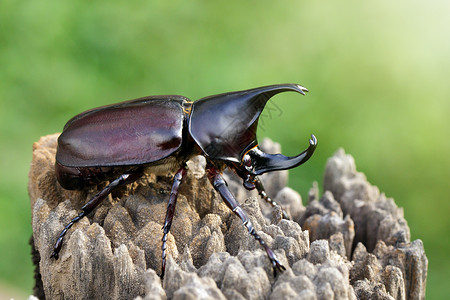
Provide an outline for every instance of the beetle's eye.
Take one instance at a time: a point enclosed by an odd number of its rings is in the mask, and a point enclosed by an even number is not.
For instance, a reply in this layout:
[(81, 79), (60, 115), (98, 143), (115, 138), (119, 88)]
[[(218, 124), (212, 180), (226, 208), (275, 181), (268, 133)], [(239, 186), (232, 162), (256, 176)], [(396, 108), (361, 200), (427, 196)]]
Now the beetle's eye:
[(252, 166), (252, 161), (250, 155), (246, 154), (243, 158), (243, 165), (248, 168)]

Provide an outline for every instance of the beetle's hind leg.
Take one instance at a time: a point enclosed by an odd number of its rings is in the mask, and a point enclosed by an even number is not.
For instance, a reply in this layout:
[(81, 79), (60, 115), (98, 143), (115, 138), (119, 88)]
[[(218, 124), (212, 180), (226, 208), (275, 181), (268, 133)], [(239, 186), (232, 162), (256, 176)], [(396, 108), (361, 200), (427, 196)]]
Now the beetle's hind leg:
[(277, 207), (277, 206), (281, 208), (283, 218), (289, 220), (291, 219), (287, 213), (280, 204), (279, 204), (270, 198), (265, 191), (264, 187), (262, 183), (262, 182), (258, 176), (255, 176), (254, 180), (254, 184), (260, 196), (264, 201), (268, 203), (273, 207)]
[(126, 174), (121, 175), (104, 188), (103, 190), (99, 192), (81, 208), (82, 211), (74, 218), (69, 222), (61, 232), (54, 246), (53, 251), (50, 257), (58, 259), (59, 255), (62, 245), (64, 237), (67, 232), (74, 224), (94, 210), (112, 191), (119, 186), (131, 183), (135, 181), (141, 177), (144, 173), (139, 172)]
[(275, 277), (277, 272), (281, 272), (285, 270), (285, 268), (279, 261), (273, 251), (257, 233), (252, 224), (248, 216), (238, 203), (228, 188), (226, 183), (220, 173), (215, 167), (211, 166), (207, 166), (207, 174), (210, 181), (213, 186), (220, 194), (226, 204), (242, 221), (244, 226), (246, 226), (249, 232), (260, 244), (266, 252), (268, 257), (271, 261), (274, 273)]
[(175, 211), (175, 207), (177, 204), (178, 193), (178, 189), (180, 186), (181, 182), (186, 174), (187, 167), (183, 166), (178, 170), (173, 179), (172, 191), (170, 193), (169, 201), (167, 205), (166, 219), (164, 221), (162, 243), (163, 241), (161, 249), (162, 251), (161, 274), (162, 279), (166, 270), (166, 258), (167, 240), (167, 236), (169, 233)]
[(182, 166), (177, 172), (174, 177), (174, 181), (172, 187), (171, 193), (169, 199), (167, 209), (165, 220), (163, 228), (162, 247), (162, 261), (161, 278), (164, 277), (166, 262), (167, 235), (169, 233), (173, 218), (178, 194), (178, 190), (183, 178), (186, 173), (186, 166)]

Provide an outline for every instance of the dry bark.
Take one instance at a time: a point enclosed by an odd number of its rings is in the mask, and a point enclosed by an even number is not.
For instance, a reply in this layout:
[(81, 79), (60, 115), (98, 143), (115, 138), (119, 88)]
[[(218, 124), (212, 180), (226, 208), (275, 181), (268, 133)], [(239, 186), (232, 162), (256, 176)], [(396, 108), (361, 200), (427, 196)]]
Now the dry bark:
[[(81, 207), (98, 190), (68, 191), (61, 188), (55, 179), (54, 166), (57, 134), (40, 138), (33, 146), (33, 156), (29, 176), (29, 191), (32, 213), (33, 239), (38, 273), (35, 294), (50, 299), (133, 299), (272, 299), (423, 299), (425, 295), (427, 260), (421, 240), (410, 242), (410, 234), (402, 209), (398, 208), (393, 200), (380, 193), (377, 187), (370, 185), (363, 174), (357, 172), (353, 158), (340, 150), (328, 161), (325, 173), (324, 194), (320, 199), (317, 184), (310, 190), (308, 206), (304, 207), (299, 194), (286, 186), (288, 171), (276, 172), (262, 176), (267, 192), (286, 209), (293, 221), (281, 219), (281, 211), (258, 201), (256, 192), (249, 193), (231, 173), (226, 176), (230, 188), (249, 215), (257, 231), (275, 251), (280, 260), (288, 269), (275, 278), (269, 261), (259, 245), (213, 189), (204, 173), (204, 159), (197, 158), (189, 162), (189, 172), (180, 188), (176, 211), (168, 242), (169, 256), (163, 283), (158, 276), (161, 270), (161, 230), (172, 182), (170, 177), (156, 177), (150, 174), (137, 182), (110, 195), (92, 214), (76, 223), (68, 232), (58, 261), (50, 258), (53, 245), (62, 228), (78, 213)], [(266, 140), (261, 145), (268, 152), (280, 152), (279, 145)]]

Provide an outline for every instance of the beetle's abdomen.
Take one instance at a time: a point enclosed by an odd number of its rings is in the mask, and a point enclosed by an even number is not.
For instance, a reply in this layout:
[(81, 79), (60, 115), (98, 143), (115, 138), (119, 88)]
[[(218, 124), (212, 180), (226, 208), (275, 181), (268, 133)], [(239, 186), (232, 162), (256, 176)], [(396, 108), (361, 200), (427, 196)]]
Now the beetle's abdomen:
[(56, 177), (61, 186), (65, 189), (72, 190), (80, 190), (86, 187), (96, 185), (104, 181), (110, 179), (106, 177), (113, 177), (111, 176), (107, 176), (110, 170), (103, 168), (98, 167), (88, 168), (67, 167), (57, 163), (55, 165), (55, 171)]
[(111, 181), (123, 174), (138, 173), (142, 173), (145, 168), (144, 166), (136, 167), (129, 166), (121, 167), (67, 167), (57, 163), (55, 165), (55, 172), (57, 180), (64, 189), (73, 190), (81, 190), (87, 187), (94, 186), (106, 181)]
[(170, 155), (179, 149), (182, 143), (182, 134), (184, 118), (183, 105), (186, 98), (179, 96), (168, 96), (164, 99), (145, 98), (91, 110), (76, 116), (68, 122), (58, 140), (56, 160), (61, 165), (71, 167), (120, 166), (142, 165), (158, 161)]

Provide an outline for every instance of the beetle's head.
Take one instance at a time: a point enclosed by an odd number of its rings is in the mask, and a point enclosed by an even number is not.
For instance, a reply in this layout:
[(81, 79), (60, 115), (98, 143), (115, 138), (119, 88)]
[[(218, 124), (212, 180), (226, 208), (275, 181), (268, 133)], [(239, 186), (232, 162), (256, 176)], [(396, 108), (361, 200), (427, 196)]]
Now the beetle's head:
[(235, 166), (240, 165), (242, 171), (253, 176), (272, 171), (288, 169), (298, 166), (308, 160), (314, 152), (317, 142), (316, 138), (312, 135), (308, 149), (296, 156), (290, 157), (279, 154), (267, 154), (259, 149), (256, 134), (258, 120), (268, 100), (273, 96), (281, 92), (294, 91), (303, 95), (309, 90), (297, 84), (283, 84), (268, 86), (247, 90), (222, 94), (206, 97), (194, 102), (190, 116), (189, 129), (190, 134), (208, 158), (212, 160), (222, 160)]

